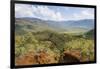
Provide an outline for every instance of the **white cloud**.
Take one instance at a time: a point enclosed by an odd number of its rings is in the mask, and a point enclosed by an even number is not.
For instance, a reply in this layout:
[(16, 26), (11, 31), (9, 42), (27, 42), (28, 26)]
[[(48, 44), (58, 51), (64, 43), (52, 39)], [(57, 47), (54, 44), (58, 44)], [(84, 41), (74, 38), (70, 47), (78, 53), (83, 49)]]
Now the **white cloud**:
[(27, 5), (15, 4), (15, 17), (23, 17), (27, 16), (28, 17), (33, 17), (35, 15), (32, 13), (32, 9), (29, 7), (32, 5)]
[(89, 9), (85, 10), (87, 9), (83, 10), (79, 13), (75, 13), (74, 12), (73, 17), (75, 20), (86, 19), (94, 19), (94, 10), (93, 9), (91, 10)]
[[(70, 9), (62, 12), (62, 11), (59, 10), (61, 9), (57, 10), (58, 9), (56, 6), (55, 10), (48, 6), (46, 6), (40, 5), (42, 6), (38, 5), (30, 5), (20, 4), (16, 4), (15, 7), (15, 17), (31, 17), (40, 18), (46, 20), (53, 20), (57, 21), (66, 20), (73, 20), (88, 19), (94, 19), (94, 10), (92, 9), (87, 8), (85, 9), (86, 8), (82, 9), (82, 7), (80, 11), (79, 8), (75, 8), (79, 10), (76, 11), (72, 10), (74, 9), (67, 8), (68, 9)], [(68, 15), (67, 11), (73, 11), (73, 13), (69, 13)], [(63, 8), (65, 9), (67, 9), (65, 8)]]
[(41, 18), (47, 20), (55, 20), (60, 21), (58, 20), (63, 20), (63, 17), (60, 12), (55, 12), (55, 11), (51, 9), (46, 6), (36, 6), (28, 5), (16, 4), (15, 7), (15, 16), (18, 17), (36, 17)]
[[(48, 20), (58, 20), (58, 21), (63, 19), (63, 17), (60, 12), (55, 12), (55, 11), (51, 9), (46, 6), (37, 6), (36, 11), (33, 10), (35, 13), (41, 17), (43, 17), (43, 19)], [(35, 8), (34, 6), (33, 8)]]

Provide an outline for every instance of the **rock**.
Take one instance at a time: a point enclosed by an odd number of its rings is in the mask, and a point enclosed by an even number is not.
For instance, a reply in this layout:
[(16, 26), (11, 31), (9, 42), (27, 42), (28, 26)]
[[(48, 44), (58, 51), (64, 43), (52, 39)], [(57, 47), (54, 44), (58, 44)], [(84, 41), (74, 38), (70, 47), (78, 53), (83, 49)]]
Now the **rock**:
[(63, 63), (69, 63), (80, 62), (81, 55), (80, 52), (76, 51), (71, 51), (67, 50), (69, 51), (64, 51), (64, 52), (61, 58), (59, 59), (61, 59), (60, 62)]

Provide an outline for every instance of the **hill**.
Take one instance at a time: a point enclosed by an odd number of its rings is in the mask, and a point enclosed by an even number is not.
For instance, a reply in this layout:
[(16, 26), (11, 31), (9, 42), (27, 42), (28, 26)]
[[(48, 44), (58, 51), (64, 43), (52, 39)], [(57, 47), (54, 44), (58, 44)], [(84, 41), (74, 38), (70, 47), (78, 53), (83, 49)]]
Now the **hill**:
[(15, 21), (15, 26), (16, 32), (22, 32), (20, 33), (29, 31), (33, 32), (47, 30), (52, 30), (57, 32), (61, 32), (74, 33), (86, 32), (91, 29), (92, 29), (94, 25), (94, 21), (92, 19), (88, 19), (75, 21), (71, 20), (73, 21), (49, 21), (43, 20), (36, 18), (16, 18)]
[(93, 29), (89, 30), (89, 31), (85, 33), (86, 37), (90, 38), (94, 38), (94, 29)]

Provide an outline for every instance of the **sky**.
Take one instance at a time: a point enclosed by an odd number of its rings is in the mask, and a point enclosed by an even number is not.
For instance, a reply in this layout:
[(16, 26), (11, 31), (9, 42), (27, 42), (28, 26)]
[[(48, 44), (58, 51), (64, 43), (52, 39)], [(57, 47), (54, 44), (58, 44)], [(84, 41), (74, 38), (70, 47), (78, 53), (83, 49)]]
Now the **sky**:
[(37, 18), (45, 20), (61, 21), (75, 20), (90, 19), (94, 19), (94, 8), (86, 8), (80, 7), (82, 8), (78, 7), (71, 7), (65, 6), (67, 7), (63, 6), (54, 6), (40, 5), (36, 5), (22, 4), (15, 4), (15, 17), (18, 18), (30, 17), (31, 18)]

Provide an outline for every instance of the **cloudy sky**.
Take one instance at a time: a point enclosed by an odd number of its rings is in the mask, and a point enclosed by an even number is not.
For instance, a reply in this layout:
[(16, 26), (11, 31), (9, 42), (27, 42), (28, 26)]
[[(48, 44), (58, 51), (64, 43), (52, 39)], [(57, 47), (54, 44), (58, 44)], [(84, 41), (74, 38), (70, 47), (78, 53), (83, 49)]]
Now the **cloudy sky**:
[(36, 5), (22, 4), (15, 4), (15, 17), (18, 18), (29, 17), (33, 18), (31, 17), (38, 18), (45, 20), (48, 20), (61, 21), (73, 20), (88, 19), (94, 19), (94, 9), (92, 8), (85, 8), (73, 7), (69, 7), (65, 6), (67, 7), (57, 6), (52, 6), (40, 5)]

